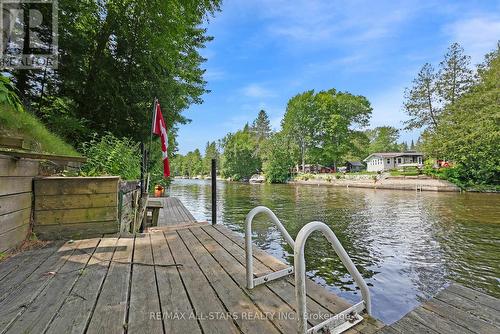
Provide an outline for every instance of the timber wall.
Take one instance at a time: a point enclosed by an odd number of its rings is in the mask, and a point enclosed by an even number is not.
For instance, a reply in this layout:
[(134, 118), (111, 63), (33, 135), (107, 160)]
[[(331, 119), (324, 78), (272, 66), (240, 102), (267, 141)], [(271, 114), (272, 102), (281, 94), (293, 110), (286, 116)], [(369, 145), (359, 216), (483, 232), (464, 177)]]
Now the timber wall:
[(34, 176), (38, 175), (39, 167), (39, 162), (35, 160), (25, 159), (18, 159), (8, 156), (0, 155), (0, 252), (2, 252), (15, 247), (25, 240), (30, 230), (31, 213), (32, 205), (32, 181)]
[(34, 232), (41, 239), (49, 240), (56, 239), (75, 239), (95, 237), (110, 233), (117, 233), (120, 229), (118, 218), (118, 187), (119, 177), (49, 177), (45, 178), (34, 178), (34, 222)]
[(120, 232), (125, 234), (128, 233), (132, 233), (137, 230), (137, 226), (142, 221), (141, 217), (141, 190), (139, 181), (121, 181), (119, 186), (118, 203), (118, 211), (120, 226)]

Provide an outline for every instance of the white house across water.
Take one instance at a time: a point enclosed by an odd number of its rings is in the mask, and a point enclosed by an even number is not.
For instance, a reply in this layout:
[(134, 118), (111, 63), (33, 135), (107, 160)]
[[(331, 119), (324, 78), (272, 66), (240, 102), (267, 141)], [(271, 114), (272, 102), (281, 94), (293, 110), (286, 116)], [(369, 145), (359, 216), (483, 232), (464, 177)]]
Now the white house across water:
[(383, 171), (387, 171), (393, 169), (398, 169), (406, 167), (416, 167), (420, 168), (423, 167), (423, 154), (416, 152), (388, 152), (386, 153), (374, 153), (368, 156), (364, 161), (367, 165), (367, 171), (372, 172)]

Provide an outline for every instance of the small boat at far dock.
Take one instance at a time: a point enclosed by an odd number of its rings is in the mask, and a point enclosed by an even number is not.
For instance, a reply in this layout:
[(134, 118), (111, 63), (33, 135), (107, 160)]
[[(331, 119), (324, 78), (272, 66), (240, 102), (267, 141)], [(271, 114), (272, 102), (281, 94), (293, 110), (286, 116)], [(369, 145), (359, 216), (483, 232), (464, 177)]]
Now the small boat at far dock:
[(265, 182), (265, 177), (262, 175), (259, 174), (255, 174), (250, 178), (249, 183), (254, 184), (260, 184)]

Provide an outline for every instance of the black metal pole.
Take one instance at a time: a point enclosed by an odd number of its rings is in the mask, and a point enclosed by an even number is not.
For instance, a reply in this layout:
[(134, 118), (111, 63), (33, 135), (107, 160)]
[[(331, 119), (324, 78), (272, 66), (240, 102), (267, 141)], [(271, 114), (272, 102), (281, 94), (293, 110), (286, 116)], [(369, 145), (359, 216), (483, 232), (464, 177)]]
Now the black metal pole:
[(217, 180), (216, 165), (216, 159), (212, 159), (211, 169), (211, 173), (212, 193), (212, 223), (213, 225), (217, 224), (217, 207), (216, 202), (217, 196), (216, 191), (217, 189), (216, 184)]
[(145, 147), (144, 142), (141, 141), (140, 146), (141, 155), (140, 174), (140, 181), (141, 197), (143, 193), (144, 195), (145, 190), (145, 186), (144, 182), (145, 178), (144, 172), (145, 168)]

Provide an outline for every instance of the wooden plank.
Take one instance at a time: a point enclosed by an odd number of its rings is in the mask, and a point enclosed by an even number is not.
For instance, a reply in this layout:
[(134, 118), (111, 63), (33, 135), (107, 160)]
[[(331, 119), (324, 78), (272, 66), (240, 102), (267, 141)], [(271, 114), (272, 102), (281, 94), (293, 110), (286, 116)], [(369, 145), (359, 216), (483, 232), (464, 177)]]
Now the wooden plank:
[(17, 211), (28, 208), (31, 208), (31, 192), (16, 194), (2, 196), (0, 198), (0, 225), (2, 220), (1, 216), (12, 212)]
[(100, 194), (58, 195), (48, 195), (50, 196), (37, 195), (35, 199), (35, 211), (45, 210), (72, 209), (87, 208), (117, 207), (117, 192), (114, 193)]
[[(315, 301), (327, 309), (332, 313), (335, 314), (349, 307), (350, 305), (347, 301), (330, 293), (325, 293), (325, 290), (310, 280), (306, 278), (306, 287), (308, 296)], [(254, 247), (254, 259), (261, 262), (273, 271), (277, 271), (288, 267), (288, 266), (274, 257), (257, 247)], [(224, 235), (244, 250), (244, 239), (239, 236), (225, 227), (220, 225), (213, 226)], [(293, 278), (287, 278), (292, 285), (296, 285)]]
[(418, 321), (411, 318), (406, 317), (393, 324), (389, 327), (398, 333), (405, 334), (439, 334), (436, 331), (424, 325)]
[[(244, 317), (245, 314), (260, 315), (264, 315), (268, 310), (277, 314), (284, 314), (288, 315), (292, 312), (291, 309), (283, 307), (283, 302), (279, 300), (279, 304), (264, 309), (258, 308), (243, 290), (236, 284), (225, 270), (223, 266), (216, 261), (193, 234), (190, 230), (180, 230), (178, 233), (200, 268), (209, 281), (214, 291), (230, 313), (234, 313), (238, 315), (235, 320), (240, 329), (243, 333), (287, 333), (287, 329), (284, 324), (279, 330), (265, 317), (261, 318), (257, 317), (254, 319)], [(271, 303), (272, 294), (266, 296), (266, 304), (259, 303), (258, 306), (269, 306)], [(296, 329), (292, 321), (287, 321), (286, 324), (291, 329)], [(289, 313), (281, 313), (284, 311)]]
[(28, 207), (21, 210), (13, 212), (0, 216), (0, 234), (3, 234), (18, 227), (29, 223), (31, 212), (31, 207)]
[(75, 284), (80, 277), (80, 270), (84, 269), (87, 263), (90, 259), (96, 247), (99, 243), (100, 239), (91, 239), (87, 240), (82, 240), (79, 244), (77, 249), (56, 273), (53, 278), (33, 302), (29, 304), (5, 333), (19, 333), (44, 332), (45, 330)]
[(35, 196), (42, 195), (60, 195), (83, 194), (93, 194), (114, 193), (118, 193), (118, 183), (119, 177), (95, 177), (89, 178), (83, 177), (71, 178), (52, 177), (48, 178), (35, 178), (34, 187)]
[(495, 298), (487, 295), (479, 291), (475, 290), (456, 284), (451, 284), (447, 289), (447, 291), (454, 293), (475, 302), (475, 303), (483, 305), (500, 312), (500, 299)]
[[(432, 300), (435, 301), (440, 301), (447, 304), (452, 308), (454, 307), (464, 311), (472, 315), (494, 324), (500, 327), (500, 312), (499, 312), (493, 308), (484, 305), (458, 294), (454, 294), (449, 288), (442, 291), (435, 296)], [(471, 298), (474, 295), (470, 295)]]
[[(296, 321), (292, 318), (295, 316), (295, 302), (294, 289), (290, 285), (283, 281), (277, 281), (249, 290), (246, 289), (246, 282), (245, 267), (234, 259), (230, 253), (231, 249), (226, 249), (217, 243), (201, 228), (193, 228), (190, 231), (216, 260), (225, 271), (235, 280), (238, 285), (253, 301), (263, 312), (268, 312), (268, 314), (277, 314), (290, 316), (290, 318), (276, 316), (271, 318), (273, 322), (280, 331), (284, 333), (294, 333), (297, 329)], [(321, 316), (330, 314), (323, 309), (323, 314), (317, 314)], [(285, 297), (285, 304), (281, 297)], [(184, 231), (179, 233), (183, 236)], [(277, 294), (274, 289), (279, 290)], [(313, 310), (311, 314), (315, 314)]]
[(454, 334), (458, 333), (465, 334), (474, 333), (469, 330), (465, 328), (426, 309), (422, 308), (418, 308), (410, 313), (405, 317), (412, 319), (421, 323), (422, 325), (432, 329), (439, 333), (446, 334)]
[(44, 154), (40, 153), (13, 150), (1, 149), (0, 147), (0, 155), (6, 155), (11, 156), (19, 158), (38, 159), (43, 160), (57, 161), (72, 162), (85, 162), (87, 158), (81, 157), (77, 157), (61, 155)]
[(36, 268), (28, 278), (16, 285), (15, 290), (8, 294), (6, 298), (0, 301), (0, 333), (3, 333), (24, 311), (39, 295), (55, 276), (49, 273), (58, 272), (74, 252), (81, 241), (78, 241), (72, 244), (66, 243), (60, 247), (56, 247), (57, 251), (52, 254), (49, 258)]
[(32, 188), (32, 181), (33, 177), (5, 177), (1, 176), (0, 179), (0, 196), (20, 193), (31, 192)]
[[(29, 252), (14, 257), (10, 263), (11, 270), (5, 275), (2, 278), (0, 286), (0, 300), (5, 299), (10, 292), (18, 288), (18, 286), (22, 283), (43, 263), (52, 255), (57, 251), (57, 247), (48, 247)], [(1, 264), (2, 269), (5, 264)]]
[(18, 227), (10, 230), (0, 235), (0, 252), (1, 252), (16, 248), (21, 242), (25, 240), (30, 229), (29, 220), (26, 224), (18, 226)]
[[(208, 226), (201, 229), (197, 229), (193, 228), (192, 231), (196, 236), (203, 239), (207, 246), (213, 244), (205, 237), (203, 237), (203, 232), (224, 249), (226, 253), (231, 255), (233, 259), (226, 259), (226, 261), (239, 263), (241, 267), (241, 271), (240, 275), (244, 275), (243, 281), (241, 281), (242, 287), (246, 287), (246, 264), (245, 253), (240, 247), (220, 233), (219, 231), (212, 226)], [(294, 313), (296, 309), (295, 288), (287, 279), (282, 279), (271, 282), (264, 285), (277, 295), (281, 299), (287, 303)], [(310, 319), (310, 324), (316, 325), (325, 320), (324, 316), (330, 314), (330, 312), (312, 299), (308, 297), (307, 302), (307, 307), (308, 313), (315, 316)], [(259, 261), (257, 259), (254, 263), (254, 273), (258, 276), (270, 273), (269, 268)], [(240, 281), (243, 278), (239, 277)], [(255, 291), (259, 290), (251, 290)]]
[(467, 312), (460, 309), (452, 306), (437, 299), (434, 298), (420, 306), (432, 312), (461, 326), (466, 328), (472, 332), (480, 334), (496, 334), (499, 332), (500, 328), (476, 317)]
[(118, 238), (108, 238), (102, 239), (84, 270), (80, 272), (80, 277), (50, 324), (48, 330), (44, 333), (84, 333), (87, 325), (93, 312), (93, 309), (105, 278), (113, 255)]
[(90, 334), (95, 333), (120, 334), (124, 332), (128, 306), (129, 286), (131, 271), (131, 264), (134, 245), (134, 237), (129, 238), (119, 238), (117, 246), (114, 255), (100, 293), (91, 319), (86, 332)]
[[(189, 318), (194, 312), (190, 301), (182, 283), (179, 271), (181, 269), (174, 267), (163, 267), (159, 266), (155, 268), (161, 308), (164, 314), (181, 315), (185, 316), (176, 318), (172, 317), (163, 321), (165, 333), (179, 334), (190, 333), (202, 333), (198, 321)], [(154, 263), (162, 265), (170, 265), (175, 263), (165, 239), (165, 237), (162, 232), (151, 233), (151, 240), (153, 249)]]
[[(161, 313), (155, 274), (154, 262), (153, 261), (150, 236), (146, 234), (144, 235), (137, 235), (135, 240), (134, 261), (132, 273), (132, 277), (130, 303), (128, 324), (127, 328), (130, 333), (163, 333), (163, 326), (162, 321), (150, 316), (153, 314)], [(136, 263), (143, 263), (149, 265), (134, 264)]]
[(23, 149), (23, 147), (24, 139), (21, 137), (12, 137), (0, 136), (0, 147), (14, 148), (17, 149)]
[(36, 224), (39, 225), (55, 225), (59, 224), (66, 225), (71, 224), (95, 222), (115, 220), (117, 219), (117, 206), (113, 207), (88, 208), (80, 209), (54, 210), (35, 211), (34, 215)]
[(118, 233), (119, 227), (117, 222), (113, 220), (113, 221), (78, 224), (58, 225), (35, 225), (33, 229), (36, 236), (41, 240), (62, 240), (75, 239), (96, 238), (104, 234)]
[[(181, 277), (187, 293), (191, 300), (196, 315), (200, 317), (207, 317), (212, 312), (216, 312), (213, 314), (226, 314), (227, 310), (223, 306), (221, 302), (211, 287), (207, 279), (190, 253), (176, 232), (165, 232), (166, 238), (173, 257), (176, 263), (182, 264), (183, 268), (180, 271)], [(200, 321), (204, 333), (241, 333), (233, 321), (226, 318), (218, 318), (210, 321), (204, 320)]]
[(15, 159), (11, 157), (7, 156), (0, 156), (0, 177), (7, 176), (16, 177), (23, 176), (34, 176), (38, 175), (39, 166), (39, 162), (34, 160), (20, 159)]
[(0, 262), (0, 282), (12, 272), (16, 270), (21, 267), (29, 266), (29, 264), (23, 264), (30, 260), (36, 259), (37, 253), (45, 249), (54, 247), (53, 243), (49, 243), (43, 247), (33, 249), (18, 253), (7, 258), (1, 261)]

